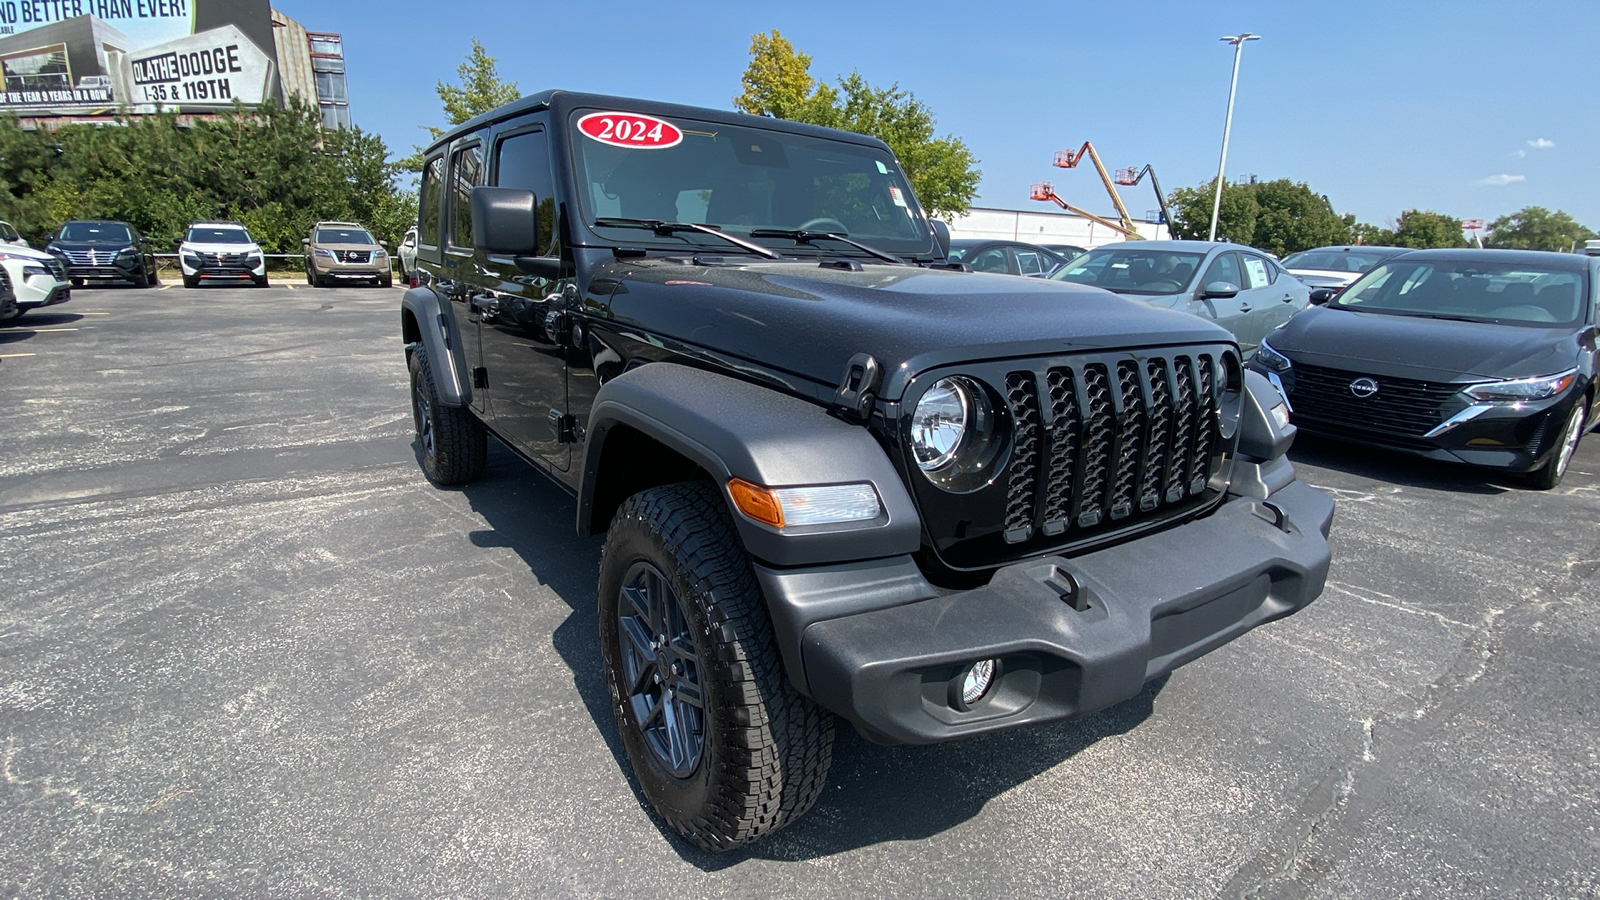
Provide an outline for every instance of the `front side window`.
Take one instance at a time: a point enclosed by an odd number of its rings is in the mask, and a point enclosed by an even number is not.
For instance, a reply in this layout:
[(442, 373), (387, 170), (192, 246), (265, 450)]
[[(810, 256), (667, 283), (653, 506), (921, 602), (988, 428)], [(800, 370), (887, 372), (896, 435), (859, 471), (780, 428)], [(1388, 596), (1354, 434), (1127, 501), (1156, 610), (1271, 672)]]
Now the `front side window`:
[[(585, 132), (576, 123), (591, 111), (575, 112), (570, 124), (582, 210), (589, 224), (603, 217), (708, 224), (742, 237), (760, 229), (842, 232), (886, 251), (922, 255), (933, 251), (932, 235), (894, 158), (882, 149), (828, 139), (715, 122), (684, 120), (660, 123), (682, 134), (671, 146), (621, 146)], [(683, 246), (684, 240), (703, 241), (693, 234), (668, 239), (618, 227), (600, 226), (598, 232), (612, 239)], [(790, 251), (787, 239), (756, 237)]]
[(1581, 321), (1588, 301), (1589, 288), (1584, 273), (1517, 264), (1465, 260), (1396, 262), (1378, 266), (1340, 294), (1331, 307), (1374, 313), (1487, 322), (1525, 326), (1576, 325)]
[(471, 250), (474, 246), (470, 202), (471, 188), (483, 184), (483, 154), (481, 146), (475, 145), (455, 151), (452, 158), (449, 196), (450, 220), (450, 245), (455, 248)]
[(441, 214), (440, 205), (444, 163), (443, 156), (435, 156), (426, 162), (419, 192), (419, 241), (422, 245), (434, 247), (439, 246), (441, 234)]
[(1177, 293), (1187, 290), (1203, 257), (1199, 253), (1150, 248), (1128, 248), (1110, 247), (1090, 251), (1079, 256), (1052, 275), (1052, 279), (1095, 286), (1121, 293), (1156, 295)]
[(1201, 283), (1203, 288), (1219, 281), (1241, 287), (1245, 287), (1235, 253), (1226, 252), (1217, 256), (1207, 269)]
[(19, 239), (19, 233), (8, 223), (0, 222), (0, 238), (9, 241)]
[(1021, 274), (1026, 275), (1033, 275), (1042, 274), (1049, 270), (1049, 266), (1042, 254), (1036, 251), (1021, 249), (1016, 249), (1015, 253)]
[(496, 146), (496, 186), (531, 191), (535, 196), (538, 233), (541, 245), (538, 256), (559, 256), (559, 242), (557, 238), (554, 217), (555, 206), (554, 191), (554, 180), (551, 168), (547, 134), (542, 129), (513, 135), (499, 141)]

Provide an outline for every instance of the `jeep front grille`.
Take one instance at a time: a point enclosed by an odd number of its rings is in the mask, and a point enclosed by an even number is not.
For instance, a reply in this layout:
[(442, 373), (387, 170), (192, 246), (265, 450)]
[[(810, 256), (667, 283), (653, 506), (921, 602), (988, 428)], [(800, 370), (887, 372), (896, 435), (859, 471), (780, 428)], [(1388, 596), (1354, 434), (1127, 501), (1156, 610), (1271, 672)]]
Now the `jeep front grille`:
[(965, 366), (962, 373), (993, 387), (1011, 428), (1009, 451), (996, 459), (997, 468), (989, 485), (963, 494), (949, 493), (922, 477), (915, 492), (931, 537), (946, 562), (963, 569), (999, 564), (1032, 555), (1065, 552), (1196, 513), (1218, 498), (1219, 488), (1211, 483), (1232, 443), (1222, 432), (1223, 407), (1240, 403), (1237, 351), (1227, 345), (1208, 345), (1147, 353), (1107, 353), (1024, 362)]

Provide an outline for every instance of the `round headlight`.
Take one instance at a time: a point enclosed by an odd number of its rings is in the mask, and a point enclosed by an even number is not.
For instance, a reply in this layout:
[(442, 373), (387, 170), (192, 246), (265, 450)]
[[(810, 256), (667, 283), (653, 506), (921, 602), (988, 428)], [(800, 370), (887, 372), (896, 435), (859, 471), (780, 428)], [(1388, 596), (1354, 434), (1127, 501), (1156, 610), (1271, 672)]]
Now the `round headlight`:
[(925, 471), (938, 469), (948, 464), (959, 452), (968, 432), (974, 400), (968, 390), (961, 382), (951, 378), (942, 378), (929, 388), (918, 403), (912, 416), (911, 443), (918, 466)]

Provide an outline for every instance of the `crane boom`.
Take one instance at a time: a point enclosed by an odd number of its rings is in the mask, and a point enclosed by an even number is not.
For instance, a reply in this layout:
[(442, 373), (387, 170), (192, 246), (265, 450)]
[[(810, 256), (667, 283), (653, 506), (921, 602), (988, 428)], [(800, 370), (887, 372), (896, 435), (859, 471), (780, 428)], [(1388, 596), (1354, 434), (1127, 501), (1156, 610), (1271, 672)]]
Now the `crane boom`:
[(1146, 164), (1142, 170), (1138, 170), (1135, 175), (1135, 168), (1119, 169), (1115, 180), (1118, 185), (1127, 186), (1135, 186), (1142, 180), (1145, 175), (1149, 175), (1159, 204), (1163, 221), (1167, 226), (1170, 237), (1173, 227), (1173, 223), (1168, 204), (1152, 165)]
[(1122, 221), (1122, 226), (1119, 230), (1135, 239), (1140, 237), (1136, 227), (1117, 191), (1115, 183), (1090, 142), (1086, 140), (1076, 153), (1069, 150), (1058, 151), (1055, 157), (1054, 166), (1064, 168), (1075, 168), (1085, 155), (1089, 157), (1101, 179)]
[(1068, 204), (1054, 190), (1053, 185), (1049, 182), (1043, 182), (1032, 185), (1030, 193), (1031, 199), (1054, 202), (1065, 209), (1124, 235), (1128, 239), (1140, 239), (1139, 233), (1109, 220)]

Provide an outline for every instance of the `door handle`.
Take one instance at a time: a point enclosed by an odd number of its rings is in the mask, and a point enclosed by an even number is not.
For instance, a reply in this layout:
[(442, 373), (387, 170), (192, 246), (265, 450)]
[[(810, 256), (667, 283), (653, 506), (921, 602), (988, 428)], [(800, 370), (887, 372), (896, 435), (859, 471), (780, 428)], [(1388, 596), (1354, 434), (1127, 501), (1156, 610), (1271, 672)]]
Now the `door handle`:
[(1251, 311), (1252, 307), (1248, 304), (1244, 304), (1240, 306), (1239, 310), (1242, 314)]
[(1287, 294), (1281, 299), (1286, 303), (1292, 302), (1293, 298), (1292, 294)]

